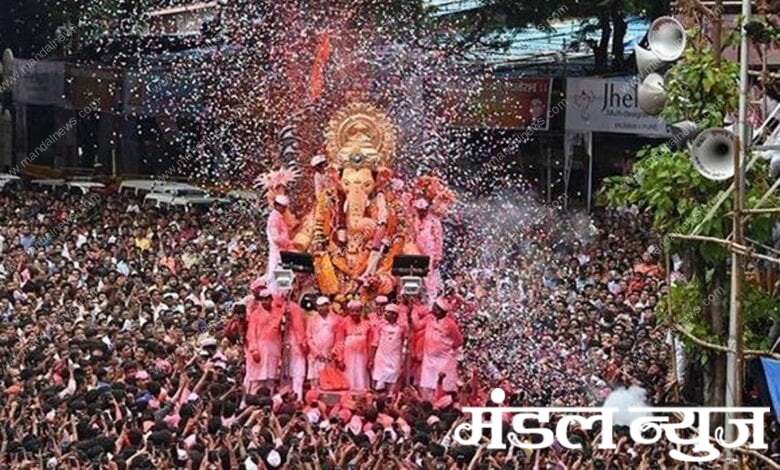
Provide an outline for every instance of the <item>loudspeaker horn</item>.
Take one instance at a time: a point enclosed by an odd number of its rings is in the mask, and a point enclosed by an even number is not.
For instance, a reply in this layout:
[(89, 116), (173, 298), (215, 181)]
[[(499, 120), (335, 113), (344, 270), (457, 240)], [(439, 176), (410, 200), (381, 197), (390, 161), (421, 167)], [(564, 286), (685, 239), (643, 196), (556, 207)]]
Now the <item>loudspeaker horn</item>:
[(637, 45), (634, 50), (638, 73), (639, 77), (644, 77), (660, 68), (664, 63), (659, 57), (650, 50)]
[(723, 128), (714, 128), (704, 131), (698, 135), (691, 146), (691, 152), (694, 166), (705, 178), (716, 181), (725, 180), (732, 177), (734, 173), (735, 134)]
[(646, 114), (653, 115), (659, 114), (662, 110), (666, 101), (666, 94), (663, 86), (664, 80), (659, 74), (651, 73), (640, 85), (638, 91), (638, 102), (639, 106)]
[(678, 148), (681, 148), (692, 140), (699, 134), (700, 130), (695, 122), (688, 120), (679, 122), (670, 125), (672, 136), (671, 142)]
[(685, 30), (681, 23), (672, 17), (667, 16), (656, 19), (651, 25), (648, 34), (648, 44), (651, 51), (662, 61), (669, 62), (675, 61), (681, 57), (686, 47), (687, 39)]

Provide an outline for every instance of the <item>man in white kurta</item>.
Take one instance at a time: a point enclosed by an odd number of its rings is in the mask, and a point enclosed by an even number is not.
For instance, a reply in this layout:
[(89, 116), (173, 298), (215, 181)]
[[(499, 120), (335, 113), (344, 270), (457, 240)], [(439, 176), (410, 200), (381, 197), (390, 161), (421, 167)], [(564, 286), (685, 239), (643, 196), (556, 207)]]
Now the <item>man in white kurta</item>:
[(372, 372), (372, 377), (376, 390), (383, 390), (387, 387), (393, 389), (399, 378), (403, 367), (403, 348), (406, 331), (405, 325), (399, 323), (399, 306), (394, 304), (387, 304), (384, 309), (384, 317), (378, 320), (372, 340), (369, 367)]
[(288, 251), (292, 249), (291, 230), (285, 219), (285, 215), (288, 209), (289, 199), (286, 195), (278, 195), (274, 201), (274, 208), (269, 216), (267, 223), (266, 232), (268, 240), (269, 251), (267, 271), (265, 279), (272, 291), (276, 291), (273, 276), (273, 272), (280, 268), (281, 258), (281, 251)]
[(329, 360), (332, 359), (332, 352), (335, 341), (336, 330), (340, 319), (330, 313), (330, 300), (326, 296), (321, 296), (315, 302), (317, 313), (308, 319), (306, 326), (306, 343), (308, 347), (308, 363), (307, 376), (311, 383), (311, 388), (315, 389), (319, 387), (319, 376), (322, 369)]

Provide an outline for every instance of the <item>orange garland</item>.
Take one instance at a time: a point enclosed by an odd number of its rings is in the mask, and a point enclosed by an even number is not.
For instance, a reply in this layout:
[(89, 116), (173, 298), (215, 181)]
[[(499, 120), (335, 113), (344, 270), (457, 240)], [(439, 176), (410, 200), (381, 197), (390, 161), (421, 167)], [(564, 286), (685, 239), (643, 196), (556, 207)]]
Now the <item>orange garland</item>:
[(314, 256), (314, 266), (318, 284), (322, 293), (326, 295), (333, 295), (339, 293), (340, 284), (337, 277), (334, 267), (329, 255), (325, 254), (319, 254)]

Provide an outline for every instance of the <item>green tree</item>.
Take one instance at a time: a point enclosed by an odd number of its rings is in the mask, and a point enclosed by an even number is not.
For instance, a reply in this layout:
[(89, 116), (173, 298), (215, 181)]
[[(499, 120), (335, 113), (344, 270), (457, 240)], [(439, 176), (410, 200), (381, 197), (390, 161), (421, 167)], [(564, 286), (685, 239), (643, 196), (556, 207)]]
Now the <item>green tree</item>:
[[(544, 0), (525, 1), (513, 0), (484, 0), (472, 8), (446, 16), (472, 34), (468, 35), (474, 40), (483, 40), (496, 32), (510, 32), (518, 29), (535, 28), (544, 29), (549, 28), (548, 22), (565, 19), (579, 19), (583, 22), (575, 40), (587, 42), (594, 52), (594, 72), (603, 72), (614, 70), (621, 70), (626, 67), (624, 48), (624, 41), (627, 30), (626, 18), (631, 15), (643, 15), (653, 19), (666, 13), (668, 9), (668, 2), (661, 0), (564, 0), (560, 2), (552, 2)], [(598, 40), (586, 39), (593, 32), (600, 32)]]
[[(579, 34), (581, 40), (587, 42), (594, 52), (594, 71), (598, 73), (609, 71), (623, 70), (626, 66), (624, 47), (625, 38), (628, 28), (626, 17), (632, 15), (645, 15), (652, 20), (665, 13), (669, 3), (657, 0), (571, 0), (563, 2), (571, 16), (582, 19), (582, 27)], [(600, 31), (600, 36), (598, 40), (586, 39), (585, 34)], [(598, 23), (592, 24), (591, 18), (596, 18)]]
[[(666, 253), (677, 253), (683, 258), (687, 280), (673, 287), (666, 301), (671, 303), (672, 317), (665, 316), (667, 305), (660, 306), (659, 313), (671, 324), (682, 324), (689, 333), (704, 341), (725, 345), (728, 321), (728, 304), (729, 254), (722, 244), (685, 240), (668, 236), (673, 233), (688, 234), (703, 221), (709, 209), (728, 183), (707, 180), (694, 168), (688, 150), (678, 150), (672, 141), (658, 146), (646, 148), (639, 152), (631, 175), (612, 177), (605, 180), (600, 196), (608, 205), (634, 204), (654, 214), (654, 229), (663, 234), (661, 246)], [(701, 129), (723, 126), (725, 116), (734, 112), (738, 105), (737, 64), (724, 60), (717, 66), (706, 39), (697, 34), (689, 42), (689, 48), (664, 78), (668, 98), (661, 116), (666, 122), (693, 121)], [(778, 309), (767, 309), (769, 294), (755, 281), (749, 279), (745, 290), (746, 348), (766, 347), (766, 333)], [(702, 367), (691, 369), (700, 373), (704, 386), (692, 396), (710, 406), (722, 406), (725, 388), (725, 354), (699, 349), (689, 342), (689, 351), (696, 351), (695, 358)], [(725, 239), (732, 231), (730, 212), (733, 202), (729, 199), (719, 207), (714, 216), (702, 224), (699, 235)], [(746, 206), (752, 207), (770, 186), (766, 163), (759, 162), (747, 175)], [(770, 216), (753, 216), (745, 228), (747, 236), (761, 243), (770, 243), (772, 222)], [(733, 34), (726, 43), (734, 43), (738, 38)]]

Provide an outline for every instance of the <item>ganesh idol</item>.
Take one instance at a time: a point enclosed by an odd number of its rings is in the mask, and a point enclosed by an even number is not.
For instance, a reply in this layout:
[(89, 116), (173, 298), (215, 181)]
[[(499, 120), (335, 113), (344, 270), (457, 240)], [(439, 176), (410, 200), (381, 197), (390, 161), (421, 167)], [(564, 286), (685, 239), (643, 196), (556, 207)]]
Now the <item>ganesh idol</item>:
[(395, 279), (391, 272), (393, 258), (400, 254), (419, 254), (407, 205), (392, 187), (393, 172), (390, 168), (395, 148), (395, 131), (386, 116), (371, 105), (356, 102), (341, 111), (332, 119), (326, 132), (328, 171), (333, 175), (332, 184), (325, 185), (316, 192), (313, 206), (304, 218), (300, 229), (293, 238), (294, 249), (313, 254), (318, 287), (323, 294), (368, 297), (388, 294), (395, 289)]

